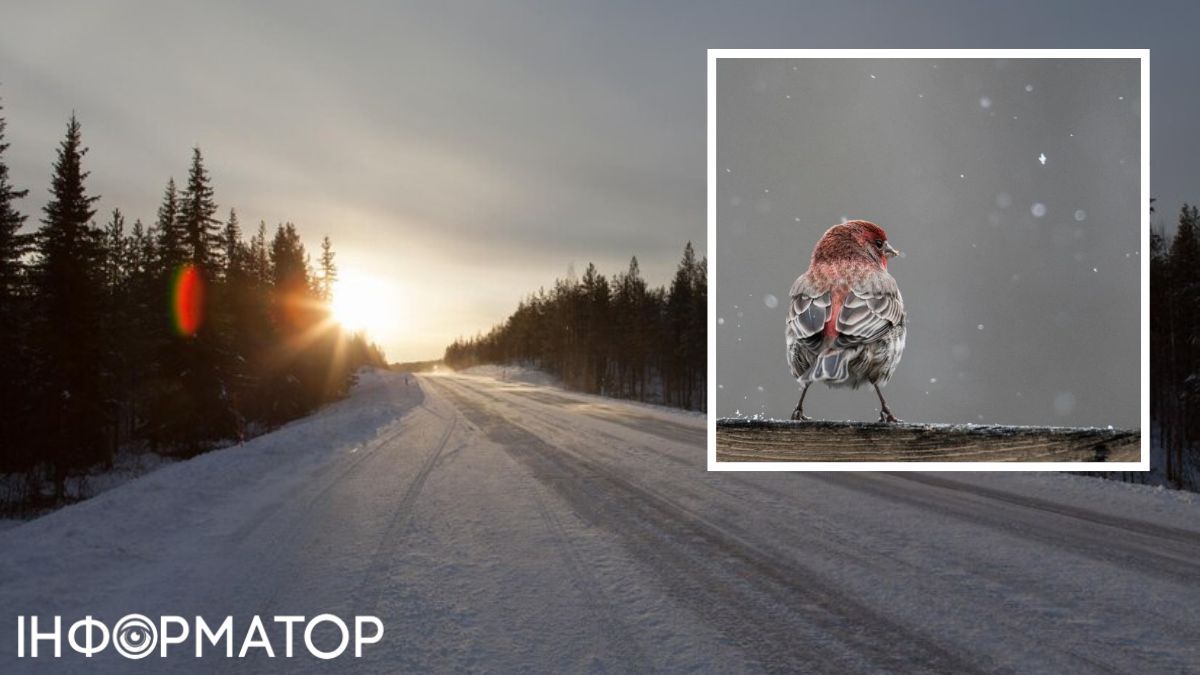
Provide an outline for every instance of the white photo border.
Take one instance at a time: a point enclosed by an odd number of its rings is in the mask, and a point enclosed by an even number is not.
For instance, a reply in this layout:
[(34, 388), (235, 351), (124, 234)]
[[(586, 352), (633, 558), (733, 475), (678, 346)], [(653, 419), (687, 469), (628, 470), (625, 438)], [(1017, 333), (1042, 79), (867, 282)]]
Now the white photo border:
[[(707, 469), (713, 471), (1150, 471), (1150, 437), (1149, 270), (1149, 186), (1150, 170), (1149, 49), (708, 49), (707, 54), (707, 160), (708, 362)], [(716, 68), (718, 59), (784, 59), (802, 59), (951, 59), (1138, 59), (1140, 64), (1140, 117), (1141, 285), (1140, 462), (765, 462), (717, 461), (716, 454), (716, 259), (718, 252), (716, 244)]]

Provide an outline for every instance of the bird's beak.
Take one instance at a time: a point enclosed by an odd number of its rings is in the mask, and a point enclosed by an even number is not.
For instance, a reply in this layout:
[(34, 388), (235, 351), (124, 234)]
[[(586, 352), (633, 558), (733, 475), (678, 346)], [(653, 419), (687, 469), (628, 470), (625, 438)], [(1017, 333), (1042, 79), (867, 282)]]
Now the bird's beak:
[(890, 242), (885, 241), (884, 243), (883, 250), (884, 254), (889, 257), (894, 257), (900, 255), (900, 252), (891, 245)]

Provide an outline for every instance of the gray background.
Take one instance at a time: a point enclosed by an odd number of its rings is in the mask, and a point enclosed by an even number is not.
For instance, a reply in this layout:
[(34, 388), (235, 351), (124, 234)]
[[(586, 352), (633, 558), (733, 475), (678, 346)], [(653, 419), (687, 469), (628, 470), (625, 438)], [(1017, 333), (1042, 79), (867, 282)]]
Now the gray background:
[[(717, 415), (787, 417), (799, 391), (785, 364), (784, 328), (790, 284), (806, 267), (814, 244), (825, 229), (845, 218), (869, 219), (883, 226), (904, 255), (889, 264), (904, 294), (909, 320), (908, 344), (896, 376), (884, 391), (893, 410), (905, 421), (1139, 426), (1139, 76), (1137, 60), (794, 60), (720, 59), (717, 73)], [(878, 406), (871, 390), (833, 390), (818, 384), (806, 400), (806, 412), (818, 418), (873, 420)], [(1045, 206), (1042, 218), (1034, 215), (1035, 203)]]

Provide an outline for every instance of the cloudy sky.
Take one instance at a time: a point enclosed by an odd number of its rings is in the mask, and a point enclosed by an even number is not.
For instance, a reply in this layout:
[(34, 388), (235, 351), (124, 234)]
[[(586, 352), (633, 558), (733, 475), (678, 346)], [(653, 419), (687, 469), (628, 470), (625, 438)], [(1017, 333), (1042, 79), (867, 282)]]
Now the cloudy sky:
[(453, 336), (481, 331), (507, 315), (522, 296), (589, 259), (611, 272), (637, 254), (651, 283), (666, 283), (686, 240), (704, 241), (705, 48), (716, 47), (1145, 47), (1153, 49), (1153, 191), (1167, 210), (1200, 196), (1200, 138), (1187, 111), (1195, 110), (1194, 69), (1200, 55), (1190, 35), (1200, 15), (1186, 3), (1089, 3), (1085, 12), (1068, 2), (938, 2), (595, 3), (7, 2), (0, 23), (0, 87), (12, 145), (7, 156), (17, 184), (33, 189), (24, 210), (35, 215), (45, 199), (50, 163), (71, 109), (83, 123), (93, 193), (102, 194), (101, 209), (121, 208), (131, 217), (151, 219), (167, 177), (183, 178), (192, 144), (204, 150), (222, 208), (237, 207), (244, 225), (292, 220), (312, 245), (325, 232), (333, 237), (343, 271), (375, 279), (388, 331), (380, 337), (391, 359), (435, 358)]

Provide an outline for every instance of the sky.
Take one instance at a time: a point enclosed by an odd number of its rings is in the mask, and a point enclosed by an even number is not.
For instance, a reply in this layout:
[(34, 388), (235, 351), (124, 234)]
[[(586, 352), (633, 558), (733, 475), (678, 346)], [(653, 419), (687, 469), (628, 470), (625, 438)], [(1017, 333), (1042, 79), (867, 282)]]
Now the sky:
[(508, 315), (523, 296), (592, 260), (605, 272), (619, 271), (635, 253), (650, 284), (666, 284), (689, 238), (705, 254), (705, 49), (711, 47), (1123, 47), (1152, 49), (1152, 189), (1167, 213), (1200, 196), (1200, 138), (1190, 126), (1198, 92), (1191, 85), (1200, 53), (1192, 37), (1200, 12), (1187, 3), (957, 2), (904, 2), (427, 2), (6, 2), (0, 27), (0, 91), (12, 146), (6, 154), (16, 185), (32, 188), (23, 210), (36, 216), (45, 200), (51, 163), (72, 109), (82, 121), (92, 193), (100, 194), (102, 213), (118, 206), (131, 218), (151, 219), (168, 176), (183, 179), (193, 144), (203, 149), (221, 208), (236, 207), (244, 227), (292, 220), (313, 250), (324, 233), (332, 237), (343, 273), (371, 279), (388, 334), (377, 336), (392, 360), (434, 358), (452, 338), (485, 330)]
[[(1141, 232), (1139, 66), (1137, 60), (901, 60), (721, 59), (717, 71), (717, 414), (788, 418), (799, 392), (787, 366), (784, 329), (792, 281), (807, 269), (813, 246), (828, 227), (847, 218), (876, 221), (905, 255), (888, 264), (904, 296), (908, 328), (907, 345), (897, 373), (884, 392), (895, 414), (914, 421), (1137, 427), (1139, 422)], [(806, 413), (817, 418), (875, 420), (878, 407), (872, 389), (835, 391), (817, 384), (806, 398)]]

